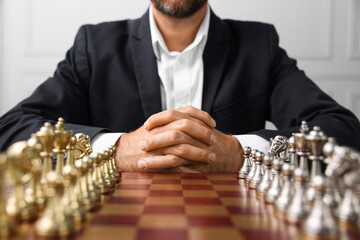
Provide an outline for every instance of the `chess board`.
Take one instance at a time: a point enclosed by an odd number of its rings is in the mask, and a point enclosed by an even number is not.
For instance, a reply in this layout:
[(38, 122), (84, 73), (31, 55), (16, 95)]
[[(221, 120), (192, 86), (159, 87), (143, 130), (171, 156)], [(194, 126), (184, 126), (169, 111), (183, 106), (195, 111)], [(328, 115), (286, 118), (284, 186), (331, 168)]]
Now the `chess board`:
[[(289, 225), (279, 215), (274, 212), (273, 205), (264, 203), (262, 199), (256, 197), (256, 192), (247, 188), (242, 180), (238, 179), (237, 174), (176, 174), (154, 173), (123, 173), (121, 181), (116, 187), (115, 192), (105, 197), (101, 207), (87, 215), (87, 221), (83, 230), (70, 239), (102, 240), (144, 240), (151, 239), (164, 240), (239, 239), (308, 239), (313, 237), (304, 235), (299, 226)], [(33, 224), (21, 224), (14, 239), (38, 239), (33, 230)], [(339, 239), (360, 239), (359, 233), (355, 230), (340, 230)]]

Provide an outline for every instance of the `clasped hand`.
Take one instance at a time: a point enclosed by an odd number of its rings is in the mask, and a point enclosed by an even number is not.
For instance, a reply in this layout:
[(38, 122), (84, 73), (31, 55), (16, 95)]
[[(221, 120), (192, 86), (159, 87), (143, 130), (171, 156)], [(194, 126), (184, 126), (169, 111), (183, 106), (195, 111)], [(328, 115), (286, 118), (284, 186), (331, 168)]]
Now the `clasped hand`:
[(116, 159), (118, 167), (124, 171), (157, 171), (162, 170), (180, 172), (234, 172), (239, 170), (243, 161), (242, 147), (236, 138), (230, 135), (226, 135), (215, 129), (216, 123), (209, 114), (193, 107), (189, 106), (173, 110), (168, 110), (155, 114), (148, 118), (144, 125), (135, 131), (122, 135), (117, 144), (117, 150)]

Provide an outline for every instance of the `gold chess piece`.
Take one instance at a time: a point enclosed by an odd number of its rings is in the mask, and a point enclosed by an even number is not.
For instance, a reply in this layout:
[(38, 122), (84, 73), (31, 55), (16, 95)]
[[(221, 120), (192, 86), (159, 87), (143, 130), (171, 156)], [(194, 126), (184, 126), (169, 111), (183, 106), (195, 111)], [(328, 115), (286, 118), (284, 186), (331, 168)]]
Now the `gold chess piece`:
[(92, 178), (94, 182), (100, 190), (101, 195), (102, 194), (106, 194), (109, 193), (109, 189), (108, 185), (107, 185), (102, 172), (101, 169), (102, 154), (98, 153), (99, 154), (96, 154), (94, 158), (93, 158), (95, 166)]
[(75, 166), (67, 165), (63, 168), (63, 173), (64, 183), (65, 189), (62, 201), (63, 206), (66, 206), (65, 210), (65, 214), (70, 217), (74, 220), (75, 228), (77, 229), (81, 229), (86, 219), (86, 212), (84, 204), (80, 201), (76, 193), (76, 184), (78, 172)]
[(118, 175), (119, 180), (121, 179), (121, 175), (122, 175), (121, 171), (118, 169), (115, 159), (116, 152), (116, 148), (113, 144), (110, 148), (111, 149), (112, 163), (115, 171)]
[(67, 149), (67, 153), (66, 166), (75, 166), (75, 156), (74, 154), (75, 150), (75, 146), (77, 141), (75, 136), (72, 136), (70, 139), (68, 144), (66, 148)]
[(88, 185), (89, 194), (95, 202), (100, 203), (101, 201), (100, 189), (99, 189), (93, 181), (92, 179), (93, 169), (93, 162), (94, 162), (92, 158), (87, 156), (82, 159), (88, 166), (88, 170), (86, 174), (86, 177)]
[(52, 150), (55, 137), (55, 133), (50, 123), (46, 122), (42, 128), (36, 133), (36, 137), (37, 137), (42, 146), (42, 151), (41, 149), (40, 156), (42, 157), (43, 161), (43, 169), (40, 182), (42, 183), (40, 184), (46, 184), (46, 177), (48, 173), (52, 170), (52, 160), (53, 154)]
[(7, 158), (4, 154), (0, 154), (0, 238), (5, 238), (10, 235), (14, 232), (14, 218), (9, 215), (8, 214), (6, 210), (5, 181), (5, 172), (7, 168)]
[(87, 135), (83, 133), (77, 133), (76, 135), (75, 133), (76, 141), (74, 154), (75, 156), (75, 160), (77, 160), (81, 159), (86, 156), (90, 155), (92, 152), (92, 148), (90, 144), (90, 137)]
[(84, 161), (81, 159), (75, 161), (75, 165), (78, 171), (78, 177), (77, 188), (80, 201), (84, 204), (86, 210), (92, 210), (96, 208), (97, 204), (97, 202), (93, 200), (89, 193), (89, 189), (87, 179), (88, 164)]
[(102, 151), (102, 156), (103, 156), (101, 164), (102, 174), (103, 172), (105, 181), (111, 192), (114, 191), (115, 185), (115, 183), (110, 173), (108, 165), (110, 155), (108, 151), (107, 150), (103, 150), (105, 151)]
[(25, 140), (12, 144), (8, 150), (9, 170), (13, 177), (14, 188), (8, 200), (6, 208), (8, 214), (14, 217), (20, 221), (29, 221), (35, 219), (37, 216), (37, 210), (35, 202), (25, 202), (25, 194), (24, 183), (28, 182), (33, 176), (33, 168), (39, 168), (40, 160), (35, 150), (29, 146)]
[(65, 215), (63, 206), (61, 202), (64, 191), (64, 187), (63, 178), (59, 174), (54, 171), (50, 171), (46, 177), (46, 182), (47, 186), (46, 193), (48, 200), (43, 216), (36, 222), (35, 226), (35, 230), (36, 234), (46, 237), (65, 237), (71, 235), (74, 231), (73, 220)]
[(115, 146), (110, 146), (108, 150), (109, 152), (110, 157), (109, 162), (109, 167), (110, 173), (114, 181), (117, 183), (121, 180), (120, 179), (121, 172), (118, 173), (117, 171), (117, 167), (115, 165)]
[(41, 211), (44, 210), (46, 202), (45, 189), (43, 188), (44, 186), (40, 183), (42, 171), (42, 165), (40, 157), (40, 154), (42, 147), (41, 143), (37, 139), (36, 135), (33, 134), (31, 138), (27, 141), (27, 144), (34, 149), (39, 156), (38, 163), (33, 168), (33, 176), (30, 181), (27, 188), (25, 190), (25, 200), (30, 203), (35, 202), (37, 209)]
[(72, 135), (72, 131), (69, 131), (65, 130), (66, 126), (64, 122), (64, 119), (60, 117), (58, 120), (57, 124), (55, 126), (54, 150), (53, 150), (56, 155), (56, 171), (60, 174), (62, 174), (63, 169), (65, 160), (64, 155), (65, 157), (66, 147), (69, 142)]

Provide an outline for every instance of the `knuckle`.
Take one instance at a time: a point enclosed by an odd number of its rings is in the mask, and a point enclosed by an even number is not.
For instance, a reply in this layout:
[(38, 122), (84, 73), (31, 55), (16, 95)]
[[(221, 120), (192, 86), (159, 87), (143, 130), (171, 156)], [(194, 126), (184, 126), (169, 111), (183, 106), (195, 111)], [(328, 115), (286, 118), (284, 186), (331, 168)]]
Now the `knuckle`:
[(185, 145), (183, 144), (178, 145), (176, 148), (175, 146), (175, 151), (178, 155), (182, 156), (182, 155), (186, 154), (187, 151)]
[(174, 118), (176, 113), (175, 114), (175, 110), (167, 110), (165, 113), (165, 118), (169, 120), (173, 119)]
[(199, 151), (198, 154), (199, 159), (204, 160), (208, 160), (208, 156), (209, 156), (208, 152), (204, 151)]
[(177, 157), (173, 155), (169, 155), (169, 165), (172, 167), (177, 167), (178, 165), (178, 158)]
[(172, 131), (170, 134), (170, 140), (171, 142), (175, 142), (176, 143), (181, 141), (182, 137), (182, 136), (181, 132), (177, 131)]
[(187, 119), (182, 119), (179, 121), (179, 125), (180, 129), (185, 130), (186, 130), (190, 129), (191, 125), (191, 121)]

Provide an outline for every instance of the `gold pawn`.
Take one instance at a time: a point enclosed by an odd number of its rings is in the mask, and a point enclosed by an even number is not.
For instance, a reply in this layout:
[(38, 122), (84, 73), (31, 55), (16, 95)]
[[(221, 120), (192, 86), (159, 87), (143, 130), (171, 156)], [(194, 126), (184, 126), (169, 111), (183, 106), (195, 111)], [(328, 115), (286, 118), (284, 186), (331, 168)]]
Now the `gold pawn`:
[(33, 176), (33, 165), (37, 163), (38, 158), (37, 154), (34, 149), (28, 146), (26, 141), (22, 141), (12, 144), (8, 150), (8, 157), (10, 173), (13, 175), (14, 188), (8, 200), (6, 208), (8, 214), (14, 217), (19, 221), (31, 221), (37, 217), (37, 210), (35, 202), (30, 203), (26, 202), (25, 197), (25, 192), (24, 183), (29, 181)]
[(120, 170), (118, 169), (115, 158), (116, 154), (116, 148), (113, 144), (110, 148), (112, 149), (112, 163), (114, 167), (115, 172), (118, 174), (119, 180), (121, 179), (122, 174)]
[(54, 150), (53, 150), (56, 155), (56, 169), (57, 173), (61, 175), (62, 174), (65, 160), (64, 156), (66, 151), (66, 147), (68, 144), (72, 135), (72, 131), (69, 131), (65, 130), (66, 126), (64, 122), (64, 119), (60, 117), (58, 120), (57, 124), (55, 126)]
[(102, 154), (98, 153), (99, 154), (96, 154), (94, 158), (93, 158), (95, 166), (92, 177), (93, 181), (97, 186), (100, 190), (101, 195), (102, 194), (106, 194), (109, 193), (109, 188), (105, 181), (103, 174), (101, 170)]
[[(39, 211), (43, 211), (45, 207), (46, 201), (45, 191), (44, 186), (40, 183), (42, 171), (42, 168), (41, 159), (39, 159), (36, 165), (33, 169), (33, 177), (30, 181), (25, 191), (25, 200), (28, 202), (35, 202), (36, 206)], [(35, 134), (32, 134), (31, 138), (27, 141), (27, 144), (36, 151), (36, 152), (40, 157), (40, 154), (42, 147), (41, 143), (38, 140)]]
[(110, 155), (108, 151), (104, 150), (103, 152), (102, 150), (102, 156), (103, 156), (101, 165), (102, 171), (104, 175), (104, 178), (106, 183), (110, 189), (111, 192), (114, 191), (115, 186), (115, 182), (114, 182), (110, 173), (108, 165), (109, 157)]
[(66, 166), (75, 166), (75, 154), (74, 156), (75, 147), (77, 140), (75, 136), (72, 136), (66, 148), (67, 149), (67, 153)]
[(88, 166), (88, 170), (86, 174), (86, 179), (87, 179), (89, 195), (92, 197), (95, 202), (100, 203), (101, 201), (100, 189), (95, 185), (92, 179), (93, 169), (93, 159), (90, 157), (87, 156), (83, 158), (83, 160)]
[(108, 163), (109, 165), (109, 172), (112, 177), (112, 178), (116, 184), (117, 183), (121, 180), (120, 179), (119, 176), (116, 171), (115, 168), (115, 166), (113, 164), (114, 152), (112, 147), (110, 147), (108, 149), (109, 155), (109, 159)]
[(75, 190), (78, 172), (75, 166), (67, 165), (63, 168), (63, 173), (64, 183), (65, 189), (62, 201), (62, 203), (65, 208), (65, 214), (73, 219), (75, 226), (76, 229), (79, 230), (83, 227), (83, 223), (85, 222), (86, 218), (86, 212), (84, 204), (79, 200)]
[(43, 215), (35, 224), (35, 230), (36, 234), (46, 237), (66, 237), (74, 233), (74, 227), (73, 220), (65, 215), (63, 205), (61, 204), (62, 198), (64, 191), (64, 187), (63, 178), (58, 173), (54, 171), (50, 171), (47, 175), (45, 179), (47, 184), (46, 194), (48, 198), (48, 202)]
[(86, 210), (94, 210), (97, 205), (96, 200), (95, 202), (91, 196), (90, 197), (89, 190), (87, 180), (87, 175), (88, 167), (87, 163), (81, 160), (76, 160), (75, 165), (78, 171), (78, 176), (77, 187), (78, 195), (80, 200), (84, 205)]
[(49, 172), (52, 171), (52, 160), (53, 154), (52, 150), (55, 137), (55, 134), (50, 123), (46, 122), (42, 128), (36, 133), (36, 137), (37, 137), (42, 146), (42, 151), (41, 149), (40, 156), (42, 157), (43, 161), (43, 169), (40, 181), (42, 185), (46, 184), (46, 177)]
[(7, 167), (7, 159), (5, 155), (4, 154), (0, 154), (0, 238), (5, 238), (12, 234), (14, 231), (14, 218), (9, 215), (8, 214), (6, 210), (6, 204), (5, 183), (5, 174)]

